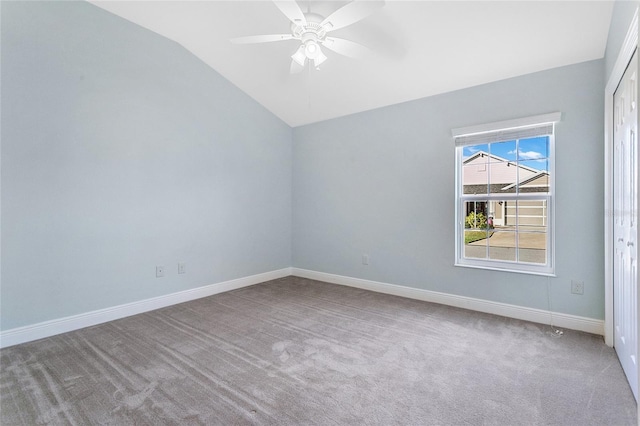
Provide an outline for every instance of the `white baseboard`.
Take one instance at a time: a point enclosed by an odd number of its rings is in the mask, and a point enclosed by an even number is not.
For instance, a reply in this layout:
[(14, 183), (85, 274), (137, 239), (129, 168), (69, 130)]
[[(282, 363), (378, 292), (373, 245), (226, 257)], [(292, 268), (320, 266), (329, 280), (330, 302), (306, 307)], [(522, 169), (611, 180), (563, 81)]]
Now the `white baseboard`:
[(0, 348), (4, 348), (18, 344), (48, 337), (122, 318), (177, 304), (260, 283), (292, 275), (292, 267), (282, 269), (218, 283), (135, 302), (39, 323), (0, 332)]
[(388, 294), (483, 312), (537, 323), (550, 324), (562, 328), (572, 329), (600, 335), (604, 335), (604, 321), (595, 319), (495, 302), (397, 285), (343, 276), (296, 268), (285, 268), (277, 270), (218, 283), (144, 300), (26, 326), (0, 332), (0, 349), (103, 323), (173, 305), (291, 275)]
[(292, 274), (295, 276), (363, 289), (414, 299), (446, 305), (507, 317), (539, 323), (548, 325), (552, 323), (557, 327), (581, 331), (604, 336), (604, 321), (595, 319), (537, 309), (502, 303), (444, 293), (373, 281), (331, 274), (296, 268), (292, 268)]

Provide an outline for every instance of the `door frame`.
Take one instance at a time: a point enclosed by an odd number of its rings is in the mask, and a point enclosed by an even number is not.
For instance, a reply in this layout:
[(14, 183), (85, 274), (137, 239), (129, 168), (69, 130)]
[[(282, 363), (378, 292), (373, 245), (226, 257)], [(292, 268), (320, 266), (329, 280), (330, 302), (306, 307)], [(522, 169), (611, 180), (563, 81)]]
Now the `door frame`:
[(613, 181), (613, 152), (614, 146), (613, 133), (614, 129), (613, 116), (613, 96), (632, 56), (638, 45), (638, 17), (639, 9), (636, 7), (634, 15), (606, 86), (605, 91), (604, 143), (605, 173), (604, 179), (605, 199), (604, 221), (605, 229), (604, 239), (605, 257), (605, 309), (604, 338), (607, 345), (613, 348), (614, 342), (614, 320), (613, 311), (614, 307), (613, 288), (613, 259), (614, 253), (613, 240), (614, 236), (613, 229), (614, 224)]

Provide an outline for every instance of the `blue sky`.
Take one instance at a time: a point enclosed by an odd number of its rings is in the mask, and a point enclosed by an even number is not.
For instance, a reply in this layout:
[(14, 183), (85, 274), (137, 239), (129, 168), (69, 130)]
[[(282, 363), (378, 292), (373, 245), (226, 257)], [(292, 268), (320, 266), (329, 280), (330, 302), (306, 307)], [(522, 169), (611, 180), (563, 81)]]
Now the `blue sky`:
[(463, 157), (466, 158), (474, 154), (479, 151), (489, 152), (494, 155), (504, 158), (511, 161), (517, 161), (522, 165), (539, 170), (548, 170), (548, 162), (549, 140), (549, 136), (543, 136), (526, 139), (522, 139), (518, 141), (510, 141), (495, 143), (491, 144), (490, 149), (488, 144), (465, 146), (463, 149)]

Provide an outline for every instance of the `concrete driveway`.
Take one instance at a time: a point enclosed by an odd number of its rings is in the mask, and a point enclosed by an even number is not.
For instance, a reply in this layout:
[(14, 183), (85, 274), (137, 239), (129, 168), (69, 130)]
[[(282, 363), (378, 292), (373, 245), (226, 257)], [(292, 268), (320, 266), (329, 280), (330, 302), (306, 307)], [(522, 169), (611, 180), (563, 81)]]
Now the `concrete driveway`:
[(496, 227), (491, 237), (470, 243), (465, 246), (464, 255), (469, 258), (476, 258), (512, 261), (516, 261), (516, 237), (518, 240), (518, 260), (522, 262), (539, 263), (546, 263), (546, 227), (520, 227), (520, 232), (516, 235), (514, 227)]

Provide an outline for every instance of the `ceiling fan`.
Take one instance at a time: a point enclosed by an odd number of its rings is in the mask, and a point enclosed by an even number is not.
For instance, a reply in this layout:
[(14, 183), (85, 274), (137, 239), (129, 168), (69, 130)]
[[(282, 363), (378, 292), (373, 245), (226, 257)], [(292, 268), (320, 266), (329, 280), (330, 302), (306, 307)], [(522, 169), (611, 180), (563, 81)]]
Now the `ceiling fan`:
[(299, 40), (301, 44), (292, 56), (290, 71), (293, 75), (304, 70), (308, 59), (316, 69), (328, 58), (322, 51), (321, 46), (344, 56), (358, 58), (369, 53), (369, 49), (362, 45), (345, 39), (327, 36), (329, 32), (345, 27), (361, 20), (383, 6), (386, 2), (379, 0), (354, 0), (332, 13), (326, 18), (318, 14), (310, 12), (303, 12), (295, 0), (273, 0), (274, 3), (291, 22), (290, 33), (248, 36), (231, 39), (231, 43), (242, 44), (261, 43), (288, 40)]

